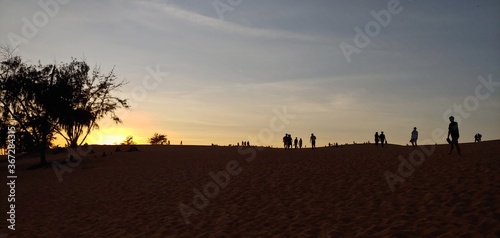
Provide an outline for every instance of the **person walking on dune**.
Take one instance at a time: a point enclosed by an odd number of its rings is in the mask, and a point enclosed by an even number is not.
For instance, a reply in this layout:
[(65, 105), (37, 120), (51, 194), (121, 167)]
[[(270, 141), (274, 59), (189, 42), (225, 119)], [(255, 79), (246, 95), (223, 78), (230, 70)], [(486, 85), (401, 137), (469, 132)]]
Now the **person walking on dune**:
[(375, 144), (377, 148), (378, 146), (379, 140), (379, 138), (380, 140), (379, 135), (377, 131), (374, 136), (375, 137), (374, 141), (375, 139)]
[(294, 141), (294, 145), (295, 149), (298, 149), (298, 138), (296, 137)]
[[(458, 154), (461, 155), (461, 153), (460, 148), (458, 142), (459, 136), (459, 132), (458, 123), (454, 121), (454, 117), (452, 116), (449, 117), (450, 122), (448, 130), (448, 133), (447, 140), (450, 145), (450, 150), (449, 154), (451, 154), (454, 148), (454, 146), (456, 146)], [(451, 139), (450, 141), (450, 137), (451, 135)]]
[(301, 149), (302, 148), (302, 144), (303, 144), (302, 138), (300, 138), (299, 141), (299, 148)]
[(418, 132), (416, 127), (415, 126), (411, 134), (411, 139), (410, 141), (413, 147), (416, 147), (417, 145), (418, 136)]
[(383, 131), (382, 131), (379, 136), (382, 148), (383, 146), (384, 148), (384, 144), (386, 143), (386, 137)]
[(316, 137), (312, 132), (310, 139), (311, 145), (312, 145), (312, 149), (316, 148)]

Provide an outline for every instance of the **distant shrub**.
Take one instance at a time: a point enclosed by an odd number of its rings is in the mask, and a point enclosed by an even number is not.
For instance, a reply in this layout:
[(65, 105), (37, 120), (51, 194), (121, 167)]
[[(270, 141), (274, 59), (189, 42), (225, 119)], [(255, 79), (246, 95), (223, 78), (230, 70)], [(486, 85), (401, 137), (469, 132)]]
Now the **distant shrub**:
[(149, 141), (151, 145), (162, 145), (167, 143), (167, 136), (163, 134), (155, 133), (150, 139), (149, 137)]
[(139, 151), (139, 149), (135, 146), (131, 146), (129, 150), (128, 151), (128, 152)]
[(125, 140), (120, 144), (123, 145), (132, 145), (136, 144), (133, 140), (133, 136), (127, 136)]

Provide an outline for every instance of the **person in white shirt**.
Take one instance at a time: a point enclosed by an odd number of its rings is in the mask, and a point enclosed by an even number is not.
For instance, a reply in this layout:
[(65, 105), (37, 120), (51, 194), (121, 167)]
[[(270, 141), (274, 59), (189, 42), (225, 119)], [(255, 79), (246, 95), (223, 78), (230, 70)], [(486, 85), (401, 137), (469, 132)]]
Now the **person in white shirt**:
[(418, 136), (418, 132), (416, 127), (415, 126), (411, 134), (411, 139), (410, 141), (413, 147), (416, 147), (417, 145)]

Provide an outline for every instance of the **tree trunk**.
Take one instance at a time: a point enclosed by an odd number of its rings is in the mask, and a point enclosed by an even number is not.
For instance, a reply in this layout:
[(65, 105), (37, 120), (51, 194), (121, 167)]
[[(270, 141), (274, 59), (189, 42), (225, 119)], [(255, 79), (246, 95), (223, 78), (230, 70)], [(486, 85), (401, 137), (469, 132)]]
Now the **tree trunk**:
[(40, 165), (47, 165), (45, 150), (46, 149), (41, 149), (40, 152)]
[(43, 135), (42, 138), (42, 144), (41, 142), (39, 150), (40, 154), (40, 163), (41, 165), (45, 165), (47, 164), (46, 157), (47, 140), (47, 136), (45, 135)]
[(48, 138), (47, 138), (49, 133), (47, 131), (47, 127), (48, 129), (49, 125), (47, 125), (47, 118), (44, 118), (44, 121), (42, 122), (41, 129), (41, 142), (39, 150), (40, 154), (40, 163), (41, 165), (45, 165), (47, 164), (46, 155), (46, 151), (48, 143)]
[(76, 139), (72, 139), (70, 142), (70, 148), (76, 148), (78, 145), (77, 141), (78, 139), (77, 137)]

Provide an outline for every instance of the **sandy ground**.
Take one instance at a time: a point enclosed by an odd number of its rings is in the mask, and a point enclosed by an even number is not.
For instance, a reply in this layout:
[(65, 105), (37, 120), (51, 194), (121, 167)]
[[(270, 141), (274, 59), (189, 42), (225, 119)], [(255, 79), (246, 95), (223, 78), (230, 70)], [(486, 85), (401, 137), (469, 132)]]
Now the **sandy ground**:
[[(16, 231), (7, 230), (7, 162), (0, 162), (2, 213), (0, 237), (325, 237), (500, 237), (500, 141), (461, 145), (464, 156), (448, 155), (448, 145), (415, 148), (391, 145), (383, 149), (370, 145), (354, 145), (341, 148), (326, 148), (294, 150), (225, 147), (181, 146), (138, 146), (139, 152), (125, 152), (129, 146), (120, 146), (121, 152), (115, 152), (116, 146), (90, 146), (96, 154), (85, 155), (82, 161), (33, 170), (27, 168), (37, 163), (38, 158), (22, 158), (17, 161), (16, 200)], [(51, 161), (64, 161), (68, 152), (48, 156)]]

